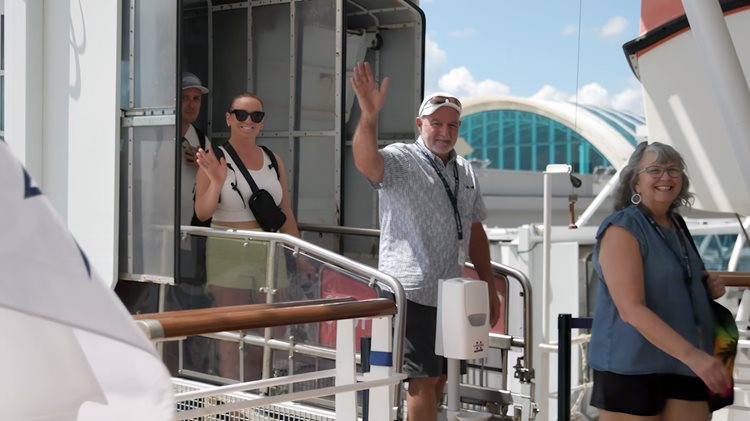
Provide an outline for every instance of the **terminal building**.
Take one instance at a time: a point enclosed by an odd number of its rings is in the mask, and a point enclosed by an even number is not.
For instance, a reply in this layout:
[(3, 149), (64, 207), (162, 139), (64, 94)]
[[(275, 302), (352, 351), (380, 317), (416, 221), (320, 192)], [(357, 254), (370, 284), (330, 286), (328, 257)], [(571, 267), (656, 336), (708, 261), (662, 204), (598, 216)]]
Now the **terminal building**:
[[(576, 214), (580, 213), (590, 205), (595, 197), (627, 159), (637, 142), (645, 140), (645, 122), (642, 115), (591, 105), (577, 105), (569, 102), (531, 99), (506, 96), (468, 98), (464, 103), (458, 151), (479, 166), (480, 183), (488, 211), (486, 223), (489, 227), (512, 227), (543, 222), (543, 172), (549, 163), (570, 165), (573, 175), (582, 181), (580, 187), (574, 187), (572, 183), (552, 181), (552, 225), (567, 225), (571, 217), (569, 210), (570, 195), (574, 195)], [(611, 202), (605, 200), (589, 220), (588, 224), (596, 224), (612, 210)]]

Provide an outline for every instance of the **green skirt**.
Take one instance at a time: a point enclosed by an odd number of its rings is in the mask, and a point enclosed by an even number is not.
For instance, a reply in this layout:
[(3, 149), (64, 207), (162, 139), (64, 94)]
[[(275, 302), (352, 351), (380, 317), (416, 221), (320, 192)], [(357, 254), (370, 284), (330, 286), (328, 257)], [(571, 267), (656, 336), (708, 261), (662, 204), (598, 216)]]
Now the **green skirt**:
[[(268, 257), (269, 243), (262, 241), (249, 241), (232, 239), (208, 237), (206, 245), (206, 259), (207, 281), (208, 285), (242, 289), (257, 290), (262, 287), (268, 286)], [(288, 284), (285, 258), (282, 247), (277, 246), (275, 283), (274, 288), (285, 288)], [(212, 225), (211, 228), (220, 229), (229, 229), (224, 226)], [(259, 231), (262, 229), (258, 228), (252, 230)]]

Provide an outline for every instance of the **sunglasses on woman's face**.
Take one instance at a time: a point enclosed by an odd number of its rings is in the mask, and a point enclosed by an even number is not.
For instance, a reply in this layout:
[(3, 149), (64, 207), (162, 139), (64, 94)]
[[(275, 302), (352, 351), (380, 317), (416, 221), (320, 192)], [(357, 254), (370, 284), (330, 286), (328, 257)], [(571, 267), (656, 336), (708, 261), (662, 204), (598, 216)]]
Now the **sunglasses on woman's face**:
[(229, 110), (229, 113), (235, 115), (238, 121), (246, 121), (249, 115), (251, 120), (255, 123), (260, 123), (263, 119), (266, 114), (262, 111), (258, 111), (248, 112), (244, 110), (240, 109), (235, 109), (233, 110)]

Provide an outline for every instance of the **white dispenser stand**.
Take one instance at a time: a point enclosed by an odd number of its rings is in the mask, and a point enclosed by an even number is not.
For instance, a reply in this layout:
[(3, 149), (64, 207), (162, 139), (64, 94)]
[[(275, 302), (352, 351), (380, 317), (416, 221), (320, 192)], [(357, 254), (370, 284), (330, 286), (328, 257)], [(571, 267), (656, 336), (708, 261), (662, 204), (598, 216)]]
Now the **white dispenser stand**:
[(443, 280), (439, 283), (438, 296), (436, 342), (435, 346), (436, 354), (444, 356), (448, 361), (448, 397), (447, 420), (453, 421), (460, 410), (459, 394), (460, 372), (460, 360), (467, 360), (487, 357), (487, 348), (489, 344), (489, 319), (490, 315), (487, 283), (481, 280), (458, 278)]

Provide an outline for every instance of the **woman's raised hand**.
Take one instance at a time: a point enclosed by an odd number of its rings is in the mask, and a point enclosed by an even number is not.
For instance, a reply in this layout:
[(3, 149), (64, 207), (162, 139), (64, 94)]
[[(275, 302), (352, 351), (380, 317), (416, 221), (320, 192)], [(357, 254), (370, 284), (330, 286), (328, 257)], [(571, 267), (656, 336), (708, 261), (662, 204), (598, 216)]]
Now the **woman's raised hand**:
[(217, 159), (214, 153), (210, 142), (207, 142), (206, 146), (207, 150), (199, 149), (196, 153), (196, 161), (200, 170), (204, 172), (212, 183), (217, 183), (221, 186), (223, 184), (227, 173), (227, 165), (224, 157)]

